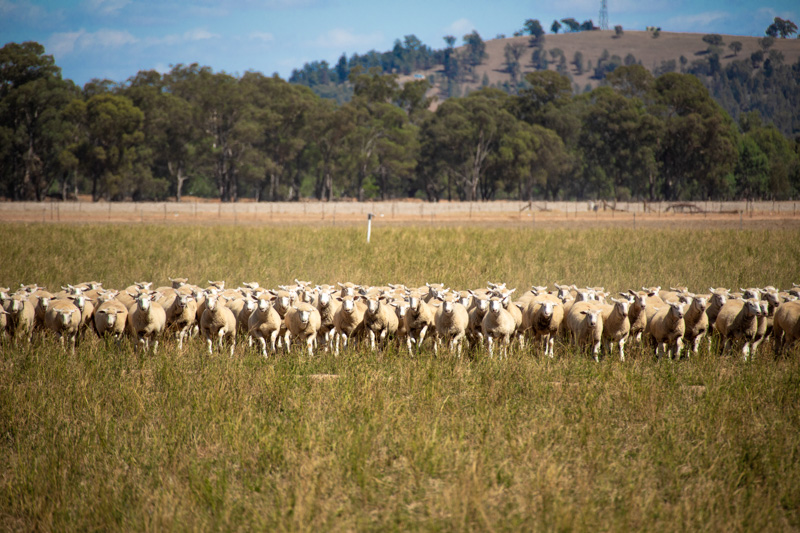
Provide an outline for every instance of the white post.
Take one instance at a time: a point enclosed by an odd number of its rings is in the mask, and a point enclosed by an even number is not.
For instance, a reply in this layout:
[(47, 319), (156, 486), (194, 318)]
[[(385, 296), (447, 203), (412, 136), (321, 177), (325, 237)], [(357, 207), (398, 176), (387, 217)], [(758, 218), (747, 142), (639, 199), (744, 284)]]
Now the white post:
[(367, 241), (368, 245), (370, 243), (371, 231), (371, 222), (373, 217), (373, 213), (369, 213), (368, 216), (368, 220), (367, 237)]

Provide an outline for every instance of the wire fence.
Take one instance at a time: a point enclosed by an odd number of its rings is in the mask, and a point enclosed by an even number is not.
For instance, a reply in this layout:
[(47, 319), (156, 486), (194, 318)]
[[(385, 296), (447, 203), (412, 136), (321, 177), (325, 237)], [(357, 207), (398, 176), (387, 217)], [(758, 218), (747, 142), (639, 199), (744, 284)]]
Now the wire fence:
[(492, 201), (488, 202), (431, 202), (397, 200), (382, 202), (246, 202), (225, 203), (209, 201), (153, 202), (0, 202), (0, 221), (57, 222), (126, 222), (161, 223), (224, 222), (228, 223), (317, 221), (342, 222), (363, 220), (370, 214), (385, 221), (429, 221), (503, 219), (509, 220), (530, 218), (549, 219), (586, 218), (590, 216), (606, 218), (638, 216), (642, 219), (681, 216), (702, 217), (725, 216), (738, 218), (759, 216), (793, 218), (798, 216), (798, 201), (714, 202), (595, 202), (591, 201), (549, 202)]

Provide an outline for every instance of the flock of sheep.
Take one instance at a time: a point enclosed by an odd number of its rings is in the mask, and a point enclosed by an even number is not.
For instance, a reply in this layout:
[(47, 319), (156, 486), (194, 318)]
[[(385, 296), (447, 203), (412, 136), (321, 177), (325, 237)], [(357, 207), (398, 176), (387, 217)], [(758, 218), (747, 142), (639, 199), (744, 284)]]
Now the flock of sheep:
[(29, 341), (36, 331), (50, 331), (73, 350), (88, 329), (100, 337), (113, 336), (119, 344), (125, 336), (132, 338), (138, 350), (158, 349), (159, 340), (168, 333), (175, 336), (180, 350), (189, 339), (202, 335), (209, 352), (226, 347), (233, 356), (238, 335), (266, 357), (299, 342), (310, 355), (319, 350), (336, 354), (359, 342), (377, 351), (395, 340), (405, 343), (410, 356), (418, 352), (429, 337), (436, 353), (444, 348), (460, 357), (465, 341), (472, 347), (484, 347), (491, 358), (497, 349), (504, 358), (513, 342), (523, 349), (530, 342), (554, 358), (556, 338), (566, 339), (598, 360), (603, 352), (625, 358), (625, 344), (629, 339), (655, 347), (656, 356), (680, 359), (683, 349), (696, 355), (701, 340), (713, 331), (720, 337), (719, 349), (724, 353), (738, 345), (744, 360), (754, 356), (759, 345), (770, 335), (777, 355), (800, 338), (800, 285), (783, 292), (773, 287), (743, 289), (737, 293), (713, 287), (708, 294), (693, 294), (685, 286), (662, 291), (660, 286), (627, 291), (614, 298), (602, 288), (584, 288), (555, 284), (555, 291), (536, 285), (514, 300), (514, 290), (501, 283), (489, 283), (485, 288), (463, 291), (452, 290), (436, 283), (413, 289), (400, 285), (372, 287), (343, 283), (332, 286), (299, 281), (270, 291), (250, 282), (231, 290), (221, 280), (201, 289), (182, 278), (170, 279), (171, 285), (152, 289), (152, 283), (138, 282), (122, 290), (104, 289), (99, 281), (70, 285), (55, 294), (35, 285), (22, 286), (14, 292), (0, 287), (0, 329), (4, 338)]

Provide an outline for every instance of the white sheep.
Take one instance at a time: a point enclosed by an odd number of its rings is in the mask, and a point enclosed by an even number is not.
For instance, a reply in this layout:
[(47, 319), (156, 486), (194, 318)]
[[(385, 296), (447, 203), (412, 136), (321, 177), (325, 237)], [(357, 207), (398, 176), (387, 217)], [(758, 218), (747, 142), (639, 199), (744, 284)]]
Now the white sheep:
[(489, 308), (485, 314), (482, 323), (482, 333), (487, 345), (490, 357), (493, 357), (493, 347), (496, 341), (501, 343), (501, 357), (507, 358), (510, 341), (517, 328), (515, 319), (506, 309), (507, 304), (497, 297), (492, 297), (489, 304)]
[(582, 301), (574, 304), (565, 319), (566, 328), (572, 335), (573, 344), (578, 347), (589, 347), (593, 356), (595, 361), (599, 362), (600, 350), (603, 338), (603, 309), (597, 302), (589, 301)]
[(48, 308), (45, 317), (45, 324), (48, 329), (57, 335), (63, 348), (64, 346), (64, 338), (66, 337), (69, 343), (72, 355), (74, 355), (77, 337), (81, 323), (81, 311), (73, 303), (68, 300), (54, 300)]
[(483, 345), (484, 341), (482, 330), (482, 324), (484, 316), (488, 310), (490, 301), (487, 297), (480, 297), (472, 291), (469, 292), (472, 294), (472, 307), (468, 309), (468, 316), (469, 322), (467, 330), (467, 337), (473, 347)]
[(297, 302), (288, 310), (284, 320), (288, 331), (290, 335), (286, 342), (286, 350), (290, 351), (290, 339), (299, 339), (306, 344), (309, 356), (313, 355), (313, 350), (316, 344), (317, 335), (319, 330), (321, 321), (319, 311), (311, 304), (304, 302)]
[(629, 311), (630, 332), (629, 335), (634, 338), (637, 342), (641, 342), (642, 335), (647, 325), (647, 293), (630, 290), (628, 293), (619, 293), (622, 295), (628, 297), (631, 304)]
[(721, 308), (726, 304), (729, 299), (729, 290), (724, 288), (709, 288), (711, 295), (706, 312), (708, 319), (710, 328), (715, 328), (716, 319)]
[(751, 344), (758, 333), (758, 318), (762, 312), (760, 302), (754, 299), (744, 300), (728, 300), (720, 310), (715, 322), (715, 327), (724, 342), (722, 349), (722, 353), (726, 352), (736, 340), (743, 340), (742, 353), (743, 358), (746, 362), (750, 358)]
[(688, 348), (692, 354), (697, 355), (700, 342), (706, 333), (709, 327), (708, 316), (706, 312), (708, 305), (708, 301), (705, 296), (695, 295), (690, 293), (688, 306), (684, 316), (684, 340)]
[(778, 306), (774, 313), (773, 328), (772, 336), (776, 355), (780, 355), (784, 349), (788, 349), (792, 345), (800, 339), (800, 301), (788, 301)]
[(404, 317), (405, 327), (407, 333), (406, 337), (408, 352), (413, 356), (412, 344), (416, 344), (417, 352), (421, 349), (424, 340), (429, 329), (435, 328), (434, 312), (417, 294), (413, 293), (409, 295), (407, 300), (409, 305)]
[(318, 334), (320, 336), (323, 347), (326, 352), (330, 350), (334, 331), (334, 317), (339, 305), (339, 301), (332, 296), (332, 290), (321, 286), (317, 286), (316, 306), (320, 314), (321, 322), (320, 328)]
[(560, 301), (554, 302), (549, 299), (540, 299), (538, 295), (535, 300), (529, 303), (523, 314), (523, 331), (529, 331), (534, 340), (540, 339), (544, 339), (545, 355), (554, 358), (554, 342), (564, 318), (564, 309)]
[(384, 302), (384, 299), (372, 296), (367, 298), (366, 303), (367, 307), (363, 317), (364, 327), (369, 337), (371, 349), (376, 351), (376, 341), (384, 345), (388, 336), (396, 334), (399, 323), (397, 315), (392, 307)]
[(648, 322), (647, 331), (651, 335), (652, 340), (656, 347), (656, 355), (659, 359), (662, 353), (667, 353), (671, 361), (673, 359), (679, 360), (681, 351), (683, 346), (683, 337), (685, 333), (685, 325), (684, 318), (686, 305), (680, 302), (670, 301), (663, 307), (659, 308), (653, 316)]
[(166, 313), (162, 306), (155, 301), (158, 297), (158, 293), (146, 294), (148, 293), (140, 293), (137, 298), (135, 303), (128, 311), (127, 321), (128, 321), (129, 332), (136, 341), (137, 350), (143, 347), (145, 351), (149, 349), (151, 339), (154, 345), (153, 352), (157, 353), (159, 337), (164, 331), (166, 326)]
[(334, 347), (334, 353), (338, 356), (341, 342), (342, 348), (346, 350), (349, 340), (363, 330), (363, 318), (366, 309), (359, 306), (352, 296), (336, 297), (341, 304), (334, 316), (334, 326), (335, 330)]
[(11, 299), (8, 309), (7, 308), (9, 330), (12, 337), (17, 338), (24, 337), (30, 343), (34, 329), (35, 317), (35, 309), (29, 300), (27, 294), (23, 295), (15, 294)]
[(624, 350), (624, 346), (630, 332), (629, 309), (630, 303), (627, 299), (622, 300), (611, 298), (613, 305), (605, 305), (602, 307), (603, 331), (602, 336), (607, 352), (611, 355), (614, 343), (618, 348), (621, 362), (625, 360)]
[(435, 312), (434, 321), (437, 337), (434, 348), (438, 353), (438, 344), (439, 340), (446, 340), (448, 343), (448, 348), (451, 352), (456, 351), (459, 358), (461, 357), (462, 347), (462, 342), (466, 334), (466, 330), (469, 325), (469, 315), (465, 306), (458, 301), (457, 295), (453, 294), (445, 298), (442, 303)]
[(280, 332), (283, 321), (277, 311), (273, 308), (272, 303), (269, 299), (264, 297), (259, 298), (257, 307), (251, 315), (248, 322), (248, 326), (250, 337), (255, 339), (260, 343), (262, 356), (267, 357), (266, 340), (269, 339), (271, 349), (273, 353), (276, 351), (276, 340)]
[(175, 328), (179, 346), (179, 350), (182, 350), (183, 342), (186, 337), (190, 335), (196, 324), (197, 304), (194, 298), (190, 295), (181, 293), (177, 293), (170, 307), (166, 309), (166, 314), (167, 328)]
[(220, 302), (220, 298), (226, 298), (213, 295), (208, 295), (206, 299), (206, 307), (201, 318), (200, 329), (206, 341), (209, 353), (213, 353), (214, 340), (216, 340), (217, 345), (221, 351), (224, 342), (227, 341), (230, 346), (230, 355), (233, 356), (236, 342), (236, 320), (232, 311), (224, 305), (224, 301)]
[(124, 336), (127, 321), (128, 309), (120, 302), (113, 299), (99, 302), (94, 315), (95, 330), (101, 338), (107, 334), (111, 334), (115, 339), (118, 346), (121, 341), (123, 334)]

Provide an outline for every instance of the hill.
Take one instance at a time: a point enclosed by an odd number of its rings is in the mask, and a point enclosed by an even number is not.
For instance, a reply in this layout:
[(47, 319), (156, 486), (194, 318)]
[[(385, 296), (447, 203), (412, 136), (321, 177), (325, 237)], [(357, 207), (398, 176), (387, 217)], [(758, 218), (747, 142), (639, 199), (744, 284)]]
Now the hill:
[[(652, 72), (656, 72), (665, 62), (674, 61), (678, 72), (681, 68), (681, 57), (685, 57), (687, 68), (693, 61), (707, 58), (709, 45), (703, 41), (704, 34), (662, 32), (656, 39), (650, 31), (625, 31), (621, 37), (615, 39), (615, 31), (596, 31), (545, 35), (544, 50), (548, 52), (547, 57), (551, 59), (550, 50), (561, 49), (566, 57), (569, 76), (580, 91), (587, 86), (596, 87), (601, 81), (593, 77), (599, 59), (607, 51), (609, 56), (617, 55), (623, 60), (631, 53), (636, 61)], [(511, 82), (511, 76), (507, 70), (504, 51), (507, 44), (524, 44), (527, 48), (520, 61), (523, 74), (536, 70), (531, 60), (535, 47), (530, 45), (530, 36), (485, 40), (487, 58), (475, 68), (473, 80), (464, 82), (462, 86), (465, 91), (480, 88), (485, 75), (491, 85)], [(759, 37), (723, 35), (722, 53), (719, 58), (722, 68), (734, 60), (749, 59), (751, 54), (762, 49)], [(784, 64), (792, 64), (800, 60), (800, 39), (776, 39), (770, 49), (783, 53)], [(413, 78), (413, 74), (420, 74), (426, 77), (434, 76), (435, 90), (431, 93), (443, 97), (446, 85), (442, 66), (438, 64), (436, 68), (415, 72), (409, 77), (401, 77), (401, 82)], [(592, 69), (585, 68), (581, 74), (572, 63), (576, 52), (581, 52), (585, 66), (592, 64)], [(742, 48), (735, 56), (727, 46), (734, 41), (742, 43)], [(555, 63), (547, 67), (555, 71)], [(463, 52), (463, 46), (456, 49)]]

